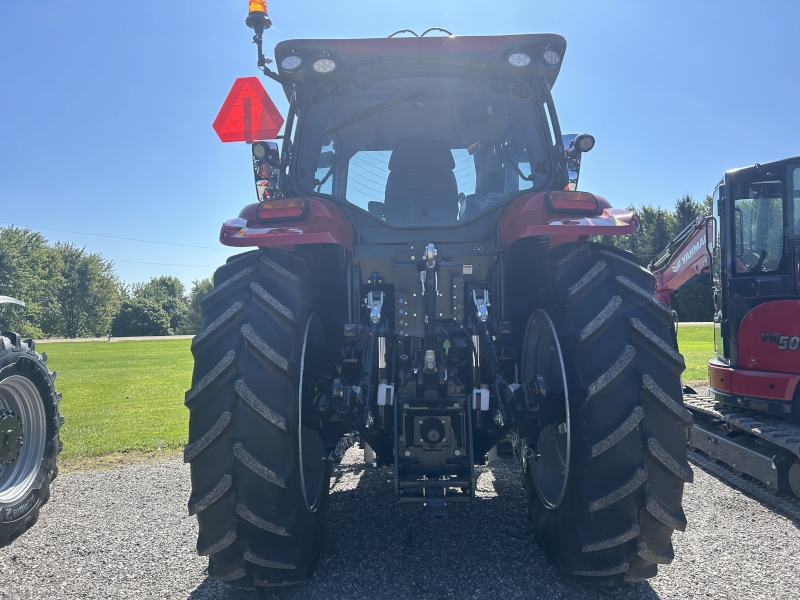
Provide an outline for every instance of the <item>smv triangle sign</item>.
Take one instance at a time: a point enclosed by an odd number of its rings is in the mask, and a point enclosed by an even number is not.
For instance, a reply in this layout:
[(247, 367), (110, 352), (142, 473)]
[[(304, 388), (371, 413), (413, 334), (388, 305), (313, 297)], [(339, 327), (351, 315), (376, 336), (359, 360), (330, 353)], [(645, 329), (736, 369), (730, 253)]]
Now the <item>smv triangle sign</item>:
[(223, 142), (247, 142), (274, 139), (278, 134), (284, 122), (283, 118), (257, 77), (237, 78), (232, 88), (213, 124), (214, 129)]

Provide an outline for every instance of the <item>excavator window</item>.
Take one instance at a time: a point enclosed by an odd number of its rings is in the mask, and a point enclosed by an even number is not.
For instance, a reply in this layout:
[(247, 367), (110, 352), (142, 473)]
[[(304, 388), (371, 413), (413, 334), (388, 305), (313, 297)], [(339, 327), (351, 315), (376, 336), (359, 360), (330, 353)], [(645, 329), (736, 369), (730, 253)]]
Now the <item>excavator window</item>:
[(734, 200), (735, 256), (737, 274), (757, 274), (774, 272), (779, 268), (784, 247), (783, 184), (778, 180), (741, 183), (733, 186)]

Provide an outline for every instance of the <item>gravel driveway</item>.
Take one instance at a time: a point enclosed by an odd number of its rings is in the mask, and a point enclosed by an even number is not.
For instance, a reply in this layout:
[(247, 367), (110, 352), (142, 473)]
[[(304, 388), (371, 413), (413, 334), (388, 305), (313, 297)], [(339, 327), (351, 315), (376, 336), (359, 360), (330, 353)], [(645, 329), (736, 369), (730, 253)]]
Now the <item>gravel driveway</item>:
[(238, 593), (206, 578), (206, 560), (194, 554), (196, 523), (186, 512), (189, 483), (188, 468), (179, 462), (63, 476), (55, 481), (53, 500), (44, 508), (39, 524), (11, 546), (0, 550), (0, 598), (131, 598), (210, 599), (255, 598), (319, 599), (490, 598), (665, 598), (798, 598), (800, 577), (800, 531), (797, 523), (778, 515), (696, 468), (695, 485), (688, 486), (685, 506), (689, 521), (689, 531), (675, 535), (676, 560), (651, 581), (614, 589), (590, 588), (560, 580), (532, 539), (522, 489), (511, 458), (502, 458), (489, 469), (480, 467), (479, 497), (472, 505), (456, 505), (450, 509), (450, 532), (429, 531), (422, 508), (394, 503), (388, 469), (364, 469), (354, 448), (334, 475), (327, 542), (314, 579), (305, 586), (278, 593)]

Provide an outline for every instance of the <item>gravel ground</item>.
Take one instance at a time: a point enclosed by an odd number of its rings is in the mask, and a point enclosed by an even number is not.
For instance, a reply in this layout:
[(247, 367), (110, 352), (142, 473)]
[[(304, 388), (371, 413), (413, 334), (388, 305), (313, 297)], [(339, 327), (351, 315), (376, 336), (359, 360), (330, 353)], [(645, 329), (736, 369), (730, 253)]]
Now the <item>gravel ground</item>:
[(39, 524), (9, 547), (0, 550), (0, 599), (50, 598), (291, 599), (347, 599), (542, 598), (675, 598), (797, 598), (800, 569), (800, 532), (798, 524), (777, 514), (696, 468), (695, 484), (687, 488), (685, 507), (689, 520), (688, 532), (675, 534), (676, 561), (647, 583), (629, 584), (617, 589), (589, 588), (559, 579), (532, 538), (519, 479), (511, 458), (502, 458), (489, 469), (480, 467), (479, 497), (472, 505), (456, 505), (450, 509), (450, 532), (429, 531), (422, 507), (394, 505), (390, 471), (383, 469), (364, 469), (354, 448), (334, 474), (327, 541), (315, 576), (307, 585), (277, 593), (239, 593), (206, 578), (206, 561), (194, 554), (196, 523), (185, 511), (189, 488), (188, 468), (179, 462), (63, 476), (55, 481), (53, 499), (43, 510)]

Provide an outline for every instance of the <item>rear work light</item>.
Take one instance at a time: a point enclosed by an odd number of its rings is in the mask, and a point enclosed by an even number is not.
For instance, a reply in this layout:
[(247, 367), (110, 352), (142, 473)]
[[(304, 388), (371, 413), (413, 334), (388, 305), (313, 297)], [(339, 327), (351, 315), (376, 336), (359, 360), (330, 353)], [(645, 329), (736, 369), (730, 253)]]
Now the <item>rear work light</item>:
[(545, 198), (547, 207), (550, 212), (562, 212), (562, 211), (592, 214), (596, 213), (598, 209), (598, 202), (596, 197), (592, 194), (587, 192), (569, 191), (551, 191), (546, 194)]
[(259, 221), (266, 221), (278, 219), (288, 219), (299, 218), (304, 215), (306, 208), (306, 201), (301, 198), (291, 198), (287, 199), (279, 199), (261, 202), (258, 207), (256, 216)]
[(317, 72), (323, 74), (329, 73), (333, 71), (336, 67), (336, 63), (332, 60), (327, 58), (322, 58), (317, 60), (313, 63), (312, 68)]

